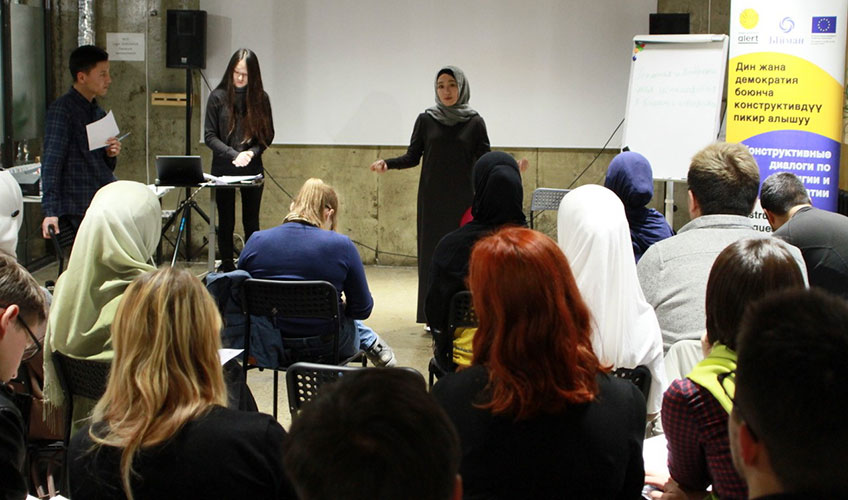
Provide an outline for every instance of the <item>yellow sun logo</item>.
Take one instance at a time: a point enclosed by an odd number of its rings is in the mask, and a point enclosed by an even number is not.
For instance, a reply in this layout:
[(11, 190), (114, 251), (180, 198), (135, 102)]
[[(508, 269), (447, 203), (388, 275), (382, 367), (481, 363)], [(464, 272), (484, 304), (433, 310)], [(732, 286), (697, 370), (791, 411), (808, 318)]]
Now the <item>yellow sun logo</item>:
[(759, 18), (758, 13), (754, 9), (748, 8), (743, 11), (740, 15), (740, 23), (744, 28), (749, 30), (754, 28), (758, 24)]

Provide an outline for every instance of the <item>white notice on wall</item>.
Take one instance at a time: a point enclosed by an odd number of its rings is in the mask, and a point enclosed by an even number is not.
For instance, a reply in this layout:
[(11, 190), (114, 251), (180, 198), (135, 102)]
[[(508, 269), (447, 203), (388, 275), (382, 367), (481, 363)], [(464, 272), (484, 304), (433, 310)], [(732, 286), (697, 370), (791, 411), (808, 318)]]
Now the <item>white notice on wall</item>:
[(107, 45), (106, 49), (109, 54), (110, 61), (143, 61), (145, 56), (145, 35), (142, 33), (107, 33)]

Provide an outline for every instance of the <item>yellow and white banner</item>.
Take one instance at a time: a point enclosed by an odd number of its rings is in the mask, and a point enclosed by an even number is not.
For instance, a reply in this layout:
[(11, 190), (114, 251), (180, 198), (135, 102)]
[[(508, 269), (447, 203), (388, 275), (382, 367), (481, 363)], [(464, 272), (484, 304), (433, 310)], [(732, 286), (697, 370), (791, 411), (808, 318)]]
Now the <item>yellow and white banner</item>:
[(848, 14), (848, 0), (732, 0), (728, 76), (727, 141), (745, 143), (758, 161), (762, 181), (774, 172), (789, 171), (796, 174), (804, 183), (816, 207), (834, 211), (837, 207), (839, 159), (842, 134), (844, 72), (846, 51), (846, 18)]

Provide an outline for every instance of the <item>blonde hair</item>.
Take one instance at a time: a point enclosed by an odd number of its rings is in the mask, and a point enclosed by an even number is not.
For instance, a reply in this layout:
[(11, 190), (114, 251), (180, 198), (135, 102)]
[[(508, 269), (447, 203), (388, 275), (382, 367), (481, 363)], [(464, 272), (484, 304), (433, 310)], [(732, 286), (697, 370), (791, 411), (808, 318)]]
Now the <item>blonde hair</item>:
[(283, 222), (303, 222), (318, 227), (322, 227), (324, 220), (323, 214), (326, 209), (333, 209), (330, 221), (331, 225), (330, 229), (335, 230), (337, 226), (337, 216), (339, 203), (337, 194), (332, 186), (317, 178), (310, 178), (303, 185), (296, 196), (292, 204), (290, 213), (285, 217)]
[(92, 425), (89, 435), (96, 444), (122, 448), (120, 471), (124, 490), (129, 500), (133, 498), (130, 483), (132, 461), (141, 448), (157, 445), (173, 437), (185, 424), (201, 415), (213, 406), (226, 404), (226, 390), (219, 358), (221, 318), (215, 303), (199, 280), (188, 271), (174, 268), (164, 268), (139, 276), (129, 285), (120, 302), (111, 329), (112, 340), (115, 352), (105, 393), (94, 408), (93, 424), (102, 423), (106, 426)]

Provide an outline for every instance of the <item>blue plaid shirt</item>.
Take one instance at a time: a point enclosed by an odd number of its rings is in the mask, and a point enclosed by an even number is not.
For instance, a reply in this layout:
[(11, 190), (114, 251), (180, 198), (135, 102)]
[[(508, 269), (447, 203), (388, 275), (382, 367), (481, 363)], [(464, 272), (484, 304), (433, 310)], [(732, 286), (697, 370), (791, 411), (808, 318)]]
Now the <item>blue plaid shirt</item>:
[(106, 113), (100, 108), (95, 99), (90, 102), (72, 87), (69, 91), (54, 102), (47, 111), (42, 166), (42, 209), (45, 217), (68, 215), (84, 215), (93, 196), (100, 187), (116, 180), (113, 172), (117, 159), (107, 157), (105, 148), (89, 151), (86, 125), (104, 117)]

